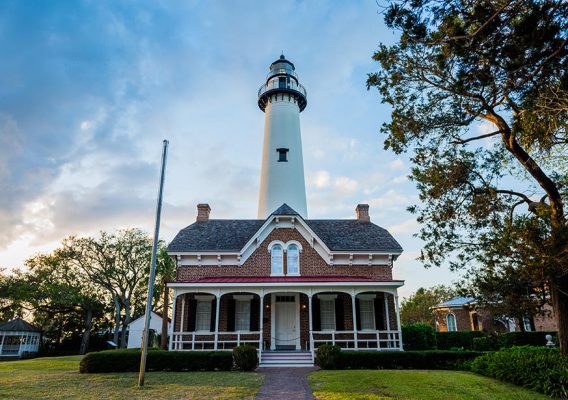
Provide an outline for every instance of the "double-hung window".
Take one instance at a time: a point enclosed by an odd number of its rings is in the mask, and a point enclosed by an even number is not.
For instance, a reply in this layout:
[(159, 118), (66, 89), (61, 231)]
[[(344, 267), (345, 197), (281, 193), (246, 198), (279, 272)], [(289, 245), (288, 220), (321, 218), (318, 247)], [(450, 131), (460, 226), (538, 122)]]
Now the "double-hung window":
[(321, 324), (321, 331), (330, 330), (336, 330), (335, 303), (335, 299), (324, 298), (320, 300)]
[(299, 249), (297, 245), (293, 244), (287, 247), (287, 275), (299, 275)]
[(361, 319), (360, 324), (362, 330), (375, 330), (375, 320), (374, 303), (374, 299), (363, 299), (359, 299), (360, 319)]
[(211, 323), (212, 300), (197, 300), (196, 313), (196, 331), (210, 331)]
[(283, 275), (283, 249), (281, 245), (277, 244), (272, 247), (271, 252), (271, 275)]
[(235, 307), (235, 327), (236, 331), (250, 331), (250, 323), (251, 301), (242, 299), (244, 300), (238, 299), (240, 300), (236, 300)]
[(448, 331), (457, 331), (456, 320), (455, 315), (450, 313), (446, 315), (447, 325)]

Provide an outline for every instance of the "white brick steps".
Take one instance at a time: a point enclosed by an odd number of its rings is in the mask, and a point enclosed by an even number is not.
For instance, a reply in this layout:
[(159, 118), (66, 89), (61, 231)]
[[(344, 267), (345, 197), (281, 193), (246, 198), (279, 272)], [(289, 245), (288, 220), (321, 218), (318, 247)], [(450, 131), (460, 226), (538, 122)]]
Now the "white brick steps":
[(264, 351), (261, 356), (260, 367), (312, 367), (313, 365), (311, 352), (307, 351)]

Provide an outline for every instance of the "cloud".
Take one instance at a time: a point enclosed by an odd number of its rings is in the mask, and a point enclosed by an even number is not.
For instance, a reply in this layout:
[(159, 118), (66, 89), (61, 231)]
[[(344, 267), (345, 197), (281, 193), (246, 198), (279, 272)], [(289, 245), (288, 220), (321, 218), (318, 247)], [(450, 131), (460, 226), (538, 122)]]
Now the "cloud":
[(388, 164), (388, 167), (393, 170), (398, 170), (405, 169), (405, 165), (403, 161), (399, 158), (396, 159)]
[(418, 222), (414, 218), (405, 221), (401, 223), (388, 227), (388, 231), (392, 234), (413, 234), (418, 232), (420, 226)]

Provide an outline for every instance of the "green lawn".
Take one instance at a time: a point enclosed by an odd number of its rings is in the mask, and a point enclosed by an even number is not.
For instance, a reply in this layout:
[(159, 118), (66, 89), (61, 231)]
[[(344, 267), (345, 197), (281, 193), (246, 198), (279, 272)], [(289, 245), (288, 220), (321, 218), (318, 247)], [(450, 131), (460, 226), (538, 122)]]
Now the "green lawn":
[(388, 400), (392, 399), (401, 400), (528, 400), (550, 399), (548, 397), (528, 390), (470, 373), (457, 371), (390, 370), (349, 370), (345, 371), (320, 371), (310, 374), (308, 380), (317, 400)]
[(80, 356), (69, 357), (43, 358), (21, 361), (0, 362), (0, 399), (76, 399), (80, 400), (93, 399), (236, 399), (254, 399), (262, 383), (262, 375), (254, 373), (226, 372), (151, 372), (146, 374), (146, 384), (144, 390), (136, 387), (137, 373), (87, 374), (78, 374)]

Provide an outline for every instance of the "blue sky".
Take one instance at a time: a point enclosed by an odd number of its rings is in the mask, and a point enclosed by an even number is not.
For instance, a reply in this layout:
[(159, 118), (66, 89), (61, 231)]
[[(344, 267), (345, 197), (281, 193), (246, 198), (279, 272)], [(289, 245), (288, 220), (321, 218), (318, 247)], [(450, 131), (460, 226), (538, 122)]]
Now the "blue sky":
[(135, 226), (152, 232), (162, 138), (171, 140), (163, 214), (162, 237), (170, 241), (178, 230), (194, 221), (198, 201), (211, 204), (213, 218), (256, 218), (264, 114), (256, 106), (256, 95), (271, 62), (283, 52), (295, 65), (302, 84), (308, 90), (308, 106), (301, 116), (309, 215), (313, 218), (353, 218), (356, 203), (369, 202), (372, 221), (390, 230), (406, 251), (395, 264), (394, 277), (407, 280), (401, 294), (406, 295), (420, 287), (449, 282), (458, 278), (445, 269), (425, 270), (416, 259), (422, 244), (412, 236), (419, 226), (405, 208), (418, 200), (414, 185), (406, 179), (410, 165), (407, 158), (384, 151), (379, 126), (389, 118), (390, 109), (381, 104), (378, 92), (365, 90), (366, 75), (377, 67), (370, 59), (379, 42), (392, 43), (396, 37), (384, 25), (376, 1), (283, 1), (277, 2), (123, 1), (43, 2), (3, 1), (0, 17), (0, 46), (2, 50), (0, 102), (0, 267), (21, 268), (25, 259), (39, 251), (50, 251), (67, 235), (95, 234), (99, 231)]

